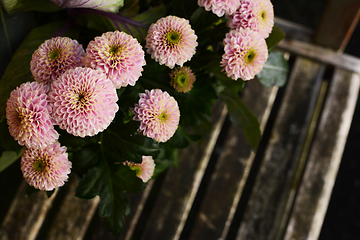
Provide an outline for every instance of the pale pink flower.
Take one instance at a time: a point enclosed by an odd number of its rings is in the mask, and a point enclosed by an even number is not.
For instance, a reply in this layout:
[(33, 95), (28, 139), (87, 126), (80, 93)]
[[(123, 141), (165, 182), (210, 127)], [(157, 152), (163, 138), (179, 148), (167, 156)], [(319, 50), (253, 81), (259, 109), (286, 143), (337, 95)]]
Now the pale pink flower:
[(53, 82), (49, 93), (50, 103), (53, 108), (52, 116), (55, 122), (61, 129), (65, 129), (68, 133), (82, 137), (89, 136), (93, 136), (107, 128), (113, 120), (118, 109), (117, 101), (118, 99), (115, 87), (111, 81), (107, 78), (105, 74), (100, 71), (89, 68), (80, 68), (71, 69), (64, 73), (58, 80)]
[(195, 75), (194, 75), (189, 67), (178, 67), (170, 73), (171, 81), (170, 83), (174, 88), (177, 92), (181, 92), (185, 93), (190, 91), (192, 88), (195, 81)]
[(263, 38), (267, 38), (271, 32), (274, 24), (274, 15), (273, 6), (270, 0), (240, 0), (240, 6), (235, 13), (231, 14), (227, 14), (226, 16), (229, 20), (227, 24), (230, 28), (248, 28), (252, 30), (257, 31)]
[(190, 60), (195, 53), (195, 49), (198, 44), (197, 41), (197, 37), (195, 34), (194, 30), (192, 30), (188, 20), (174, 16), (168, 16), (158, 20), (157, 22), (152, 24), (149, 29), (146, 38), (146, 45), (147, 51), (155, 61), (159, 62), (160, 65), (165, 65), (172, 69), (176, 65), (182, 66), (185, 62)]
[(259, 73), (262, 69), (268, 57), (268, 51), (266, 43), (264, 39), (260, 36), (258, 32), (253, 31), (249, 29), (241, 29), (232, 30), (226, 34), (226, 38), (224, 40), (224, 50), (225, 52), (222, 57), (221, 65), (226, 72), (227, 76), (235, 80), (239, 78), (243, 80), (248, 80), (253, 79), (255, 75)]
[(59, 135), (54, 128), (50, 115), (52, 110), (50, 105), (48, 104), (47, 87), (41, 83), (35, 82), (27, 82), (22, 84), (10, 93), (10, 97), (7, 102), (6, 111), (6, 116), (10, 134), (21, 146), (25, 145), (29, 148), (44, 147), (58, 139)]
[(198, 5), (205, 8), (206, 11), (211, 11), (219, 17), (222, 17), (225, 13), (228, 14), (233, 14), (239, 6), (240, 2), (240, 0), (198, 0)]
[(84, 62), (84, 57), (85, 53), (83, 47), (78, 42), (67, 37), (56, 37), (45, 41), (45, 42), (40, 45), (38, 49), (33, 53), (31, 62), (30, 63), (30, 69), (36, 81), (49, 85), (68, 69), (74, 68), (79, 66), (83, 66)]
[(29, 185), (35, 188), (40, 190), (51, 191), (55, 188), (63, 186), (68, 179), (68, 174), (70, 174), (70, 170), (72, 165), (68, 159), (68, 155), (66, 152), (66, 146), (60, 147), (59, 142), (55, 142), (50, 145), (44, 148), (24, 148), (22, 152), (21, 165), (21, 170), (26, 181)]
[(136, 172), (136, 176), (140, 178), (144, 182), (148, 182), (151, 178), (153, 175), (155, 168), (155, 163), (152, 157), (153, 156), (142, 156), (142, 163), (135, 163), (127, 161), (123, 164), (126, 165), (130, 167), (130, 169)]
[(178, 105), (175, 99), (165, 92), (159, 89), (154, 89), (150, 91), (146, 90), (145, 89), (145, 93), (139, 94), (140, 98), (138, 104), (135, 104), (135, 108), (132, 110), (135, 115), (133, 119), (140, 122), (140, 126), (138, 130), (142, 134), (159, 142), (165, 142), (171, 138), (174, 134), (178, 126), (180, 117), (180, 113)]
[(107, 76), (114, 84), (116, 88), (129, 85), (134, 86), (136, 82), (139, 78), (143, 69), (142, 67), (146, 64), (144, 57), (145, 54), (141, 46), (137, 40), (130, 35), (123, 32), (116, 31), (112, 32), (107, 32), (96, 38), (88, 44), (86, 51), (85, 62), (85, 66), (104, 72)]

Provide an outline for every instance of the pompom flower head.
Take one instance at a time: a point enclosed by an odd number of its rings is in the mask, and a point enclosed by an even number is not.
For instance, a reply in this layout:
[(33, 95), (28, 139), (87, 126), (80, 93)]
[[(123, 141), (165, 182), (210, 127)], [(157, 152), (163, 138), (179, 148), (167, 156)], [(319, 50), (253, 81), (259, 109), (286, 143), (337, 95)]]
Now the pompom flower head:
[(188, 20), (174, 16), (168, 16), (158, 20), (157, 22), (152, 24), (149, 29), (146, 38), (146, 45), (147, 51), (155, 61), (159, 62), (160, 65), (165, 65), (172, 69), (176, 65), (182, 66), (185, 62), (190, 60), (195, 53), (195, 49), (198, 44), (197, 41), (197, 37), (195, 34), (194, 30), (192, 30)]
[(219, 17), (222, 17), (225, 13), (228, 14), (233, 14), (239, 6), (240, 3), (239, 0), (198, 0), (198, 5), (205, 8), (206, 11), (211, 11)]
[(195, 81), (195, 75), (194, 75), (189, 67), (178, 67), (170, 73), (171, 80), (171, 84), (177, 92), (181, 92), (185, 93), (190, 91), (192, 88)]
[(139, 78), (143, 69), (142, 67), (146, 64), (144, 57), (145, 54), (141, 46), (137, 40), (130, 35), (123, 32), (115, 31), (105, 33), (101, 36), (96, 38), (88, 44), (86, 51), (85, 66), (104, 72), (109, 79), (113, 82), (116, 88), (129, 85), (134, 86), (136, 82)]
[(83, 66), (84, 62), (84, 57), (85, 53), (83, 48), (78, 42), (67, 37), (56, 37), (45, 41), (45, 42), (40, 45), (38, 49), (33, 53), (31, 62), (30, 63), (30, 69), (36, 81), (49, 85), (68, 69), (74, 68), (79, 66)]
[(58, 139), (59, 135), (55, 130), (50, 115), (52, 110), (48, 102), (48, 97), (46, 93), (47, 87), (40, 83), (36, 82), (27, 82), (22, 84), (11, 92), (10, 97), (7, 102), (6, 111), (6, 116), (10, 134), (20, 145), (24, 145), (29, 148), (44, 147)]
[(144, 182), (148, 182), (151, 178), (153, 175), (155, 168), (155, 163), (152, 157), (153, 156), (142, 156), (142, 163), (135, 163), (127, 161), (123, 164), (126, 165), (130, 167), (130, 169), (136, 172), (136, 176), (140, 178)]
[(274, 15), (273, 6), (270, 0), (240, 0), (240, 6), (235, 13), (226, 15), (229, 20), (227, 24), (231, 28), (248, 28), (252, 30), (257, 31), (263, 38), (267, 38), (271, 32), (274, 24)]
[(107, 128), (113, 120), (118, 109), (117, 101), (118, 99), (114, 84), (108, 79), (105, 74), (100, 71), (94, 70), (90, 68), (80, 68), (71, 69), (64, 73), (58, 80), (53, 82), (49, 93), (50, 103), (53, 108), (52, 116), (55, 122), (61, 129), (65, 129), (68, 133), (82, 137), (89, 136), (93, 136)]
[(145, 93), (139, 94), (140, 98), (138, 104), (135, 104), (135, 108), (132, 110), (135, 115), (133, 119), (140, 122), (140, 126), (138, 130), (142, 134), (159, 142), (165, 142), (171, 138), (174, 134), (178, 126), (180, 117), (180, 113), (178, 105), (175, 99), (166, 92), (162, 92), (162, 90), (158, 89), (154, 89), (150, 91), (146, 90), (145, 89)]
[(233, 30), (226, 34), (226, 38), (224, 40), (224, 50), (225, 52), (222, 57), (221, 65), (224, 69), (228, 77), (236, 80), (240, 78), (244, 80), (249, 80), (254, 78), (262, 69), (268, 57), (268, 51), (266, 43), (264, 39), (260, 36), (258, 32), (253, 31), (249, 29), (241, 29)]
[(68, 159), (68, 155), (66, 152), (66, 147), (60, 147), (59, 142), (55, 142), (50, 145), (44, 148), (24, 148), (22, 153), (21, 164), (21, 170), (26, 181), (30, 185), (37, 189), (41, 190), (50, 191), (55, 188), (60, 187), (64, 185), (68, 178), (72, 164)]

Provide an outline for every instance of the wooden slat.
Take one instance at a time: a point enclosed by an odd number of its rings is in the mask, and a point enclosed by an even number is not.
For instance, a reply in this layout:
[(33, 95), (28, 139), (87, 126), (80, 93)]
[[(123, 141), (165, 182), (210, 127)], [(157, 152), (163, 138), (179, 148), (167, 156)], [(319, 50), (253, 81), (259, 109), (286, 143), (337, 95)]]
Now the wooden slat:
[(45, 229), (45, 231), (48, 230), (45, 239), (53, 240), (58, 239), (58, 240), (69, 239), (79, 240), (84, 238), (83, 237), (99, 202), (98, 196), (90, 200), (86, 200), (80, 199), (74, 196), (76, 188), (78, 184), (77, 178), (74, 175), (70, 182), (69, 180), (67, 194), (62, 202), (58, 211), (55, 216), (49, 229)]
[[(204, 239), (208, 240), (217, 239), (225, 239), (227, 235), (231, 221), (232, 221), (242, 192), (251, 167), (254, 159), (255, 154), (247, 143), (246, 139), (241, 128), (233, 125), (231, 125), (223, 147), (222, 152), (218, 160), (202, 204), (199, 213), (193, 226), (193, 230), (189, 239)], [(277, 93), (278, 87), (267, 88), (260, 83), (257, 79), (246, 83), (245, 89), (242, 96), (242, 100), (257, 117), (263, 130), (267, 121), (270, 112)]]
[(281, 18), (275, 17), (274, 21), (277, 26), (278, 26), (284, 31), (286, 35), (286, 39), (294, 39), (300, 41), (310, 43), (313, 39), (316, 31), (308, 27), (295, 23)]
[(189, 147), (180, 151), (179, 164), (177, 168), (171, 168), (168, 170), (156, 203), (149, 217), (150, 221), (147, 222), (142, 234), (142, 239), (147, 240), (170, 239), (174, 240), (179, 238), (190, 210), (211, 155), (227, 112), (223, 104), (215, 109), (221, 114), (214, 114), (213, 118), (214, 126), (209, 138), (204, 146), (199, 146), (199, 143), (191, 143)]
[(328, 0), (326, 8), (323, 14), (322, 19), (318, 28), (315, 38), (315, 43), (327, 47), (343, 52), (359, 20), (360, 16), (360, 0)]
[(47, 213), (52, 205), (54, 199), (57, 194), (57, 190), (49, 199), (44, 192), (38, 192), (28, 197), (25, 197), (27, 183), (23, 181), (18, 190), (7, 214), (1, 226), (0, 231), (0, 240), (24, 239), (31, 240), (35, 239)]
[(269, 239), (274, 240), (278, 236), (286, 204), (294, 178), (294, 173), (300, 158), (313, 110), (315, 105), (324, 71), (324, 65), (315, 63), (311, 59), (297, 58), (284, 94), (280, 108), (275, 121), (269, 142), (265, 151), (258, 175), (256, 179), (240, 229), (237, 238), (239, 240), (255, 240)]
[(343, 70), (337, 69), (333, 78), (318, 128), (314, 139), (301, 185), (294, 206), (284, 240), (314, 240), (318, 239), (337, 173), (346, 141), (355, 107), (359, 91), (360, 78), (358, 74)]
[(295, 40), (283, 39), (277, 46), (277, 48), (302, 56), (313, 59), (322, 63), (331, 65), (348, 70), (360, 73), (360, 59), (356, 57), (346, 54), (341, 54), (331, 50), (322, 47), (307, 43)]

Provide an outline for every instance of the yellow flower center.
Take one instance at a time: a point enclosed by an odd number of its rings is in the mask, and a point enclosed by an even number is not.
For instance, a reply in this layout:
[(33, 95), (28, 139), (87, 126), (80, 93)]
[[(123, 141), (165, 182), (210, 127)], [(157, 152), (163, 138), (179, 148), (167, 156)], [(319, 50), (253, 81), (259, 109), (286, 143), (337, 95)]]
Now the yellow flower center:
[(245, 57), (245, 62), (247, 63), (251, 63), (255, 57), (256, 55), (255, 51), (251, 49), (247, 52), (247, 53)]
[(61, 54), (61, 53), (60, 49), (53, 49), (49, 54), (49, 58), (52, 62), (53, 61), (59, 58)]
[(113, 57), (118, 55), (121, 51), (121, 46), (119, 45), (115, 45), (111, 46), (109, 51), (110, 55), (111, 56)]
[(168, 32), (165, 36), (167, 44), (171, 46), (175, 45), (179, 43), (181, 39), (181, 35), (180, 33), (173, 30), (172, 30)]
[(168, 116), (166, 112), (163, 112), (158, 115), (158, 120), (159, 118), (160, 122), (164, 123), (165, 122), (168, 120)]
[(43, 159), (39, 159), (35, 161), (32, 166), (34, 169), (35, 170), (39, 172), (41, 172), (45, 170), (46, 164), (44, 160)]

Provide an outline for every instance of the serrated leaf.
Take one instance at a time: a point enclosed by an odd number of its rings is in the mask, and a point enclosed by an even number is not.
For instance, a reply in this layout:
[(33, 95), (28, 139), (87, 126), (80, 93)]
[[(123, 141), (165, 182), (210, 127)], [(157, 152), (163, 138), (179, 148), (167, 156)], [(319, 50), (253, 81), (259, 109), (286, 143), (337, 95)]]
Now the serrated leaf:
[(221, 96), (225, 101), (228, 111), (229, 117), (232, 123), (238, 126), (241, 126), (244, 132), (244, 134), (248, 142), (251, 147), (256, 148), (261, 138), (261, 134), (260, 127), (259, 123), (256, 117), (245, 105), (240, 99), (238, 95), (226, 88), (221, 94)]
[(3, 151), (0, 157), (0, 172), (2, 172), (4, 170), (14, 162), (20, 158), (21, 155), (22, 154), (15, 151)]
[(139, 122), (131, 121), (125, 124), (120, 121), (116, 121), (115, 123), (111, 124), (109, 128), (104, 132), (102, 143), (110, 150), (105, 153), (107, 155), (111, 158), (118, 162), (129, 161), (138, 163), (142, 163), (142, 156), (155, 156), (159, 151), (159, 147), (158, 143), (154, 140), (136, 133), (139, 126)]
[(151, 8), (146, 11), (139, 14), (135, 13), (129, 16), (129, 12), (120, 12), (116, 14), (109, 13), (90, 9), (78, 9), (72, 13), (75, 19), (79, 24), (87, 26), (89, 28), (95, 29), (103, 32), (108, 31), (113, 31), (118, 30), (123, 31), (131, 35), (136, 38), (140, 42), (144, 41), (149, 25), (154, 22), (160, 18), (165, 15), (165, 9), (164, 5), (159, 5), (159, 6)]
[(48, 0), (30, 0), (32, 1), (26, 0), (1, 0), (5, 9), (8, 13), (11, 13), (23, 11), (32, 11), (49, 12), (53, 12), (58, 11), (63, 9), (56, 5), (55, 4)]
[(102, 11), (115, 13), (119, 11), (119, 10), (124, 4), (124, 0), (74, 0), (70, 1), (66, 0), (51, 0), (53, 3), (64, 8), (85, 8), (94, 9)]
[(268, 47), (268, 51), (271, 52), (274, 47), (284, 38), (285, 38), (286, 35), (280, 27), (276, 25), (274, 25), (272, 31), (269, 36), (266, 40), (267, 45)]
[(109, 230), (118, 235), (121, 233), (124, 222), (124, 217), (129, 214), (130, 209), (129, 207), (129, 203), (125, 195), (125, 191), (130, 191), (134, 192), (142, 190), (145, 186), (141, 179), (137, 177), (135, 172), (128, 167), (121, 164), (117, 165), (109, 164), (110, 161), (103, 156), (105, 156), (104, 152), (109, 151), (104, 145), (101, 150), (98, 151), (97, 156), (100, 162), (98, 165), (90, 169), (80, 180), (75, 195), (80, 198), (89, 199), (99, 195), (100, 199), (99, 208), (99, 215), (105, 218), (104, 221)]
[(4, 75), (0, 81), (0, 121), (5, 115), (6, 102), (10, 95), (10, 92), (17, 86), (24, 82), (32, 80), (30, 69), (30, 63), (33, 52), (47, 39), (53, 37), (56, 32), (63, 26), (64, 22), (53, 22), (33, 29), (21, 44), (16, 51), (9, 64), (5, 71)]
[(283, 54), (280, 52), (271, 52), (269, 55), (268, 59), (264, 66), (262, 70), (257, 76), (260, 82), (264, 85), (268, 87), (273, 86), (280, 86), (278, 87), (284, 86), (287, 80), (288, 64), (288, 63), (284, 58)]

